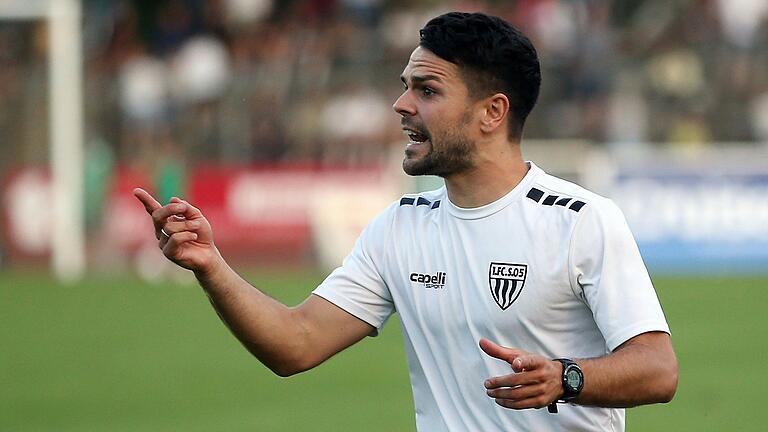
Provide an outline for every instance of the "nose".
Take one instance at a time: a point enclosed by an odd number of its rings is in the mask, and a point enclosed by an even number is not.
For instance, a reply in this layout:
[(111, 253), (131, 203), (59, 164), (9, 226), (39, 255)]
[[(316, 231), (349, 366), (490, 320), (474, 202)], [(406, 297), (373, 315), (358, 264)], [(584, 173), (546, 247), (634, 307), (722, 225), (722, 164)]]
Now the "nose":
[(412, 102), (410, 97), (410, 92), (406, 89), (400, 96), (393, 105), (393, 110), (399, 114), (403, 116), (412, 116), (416, 114), (416, 110), (415, 106)]

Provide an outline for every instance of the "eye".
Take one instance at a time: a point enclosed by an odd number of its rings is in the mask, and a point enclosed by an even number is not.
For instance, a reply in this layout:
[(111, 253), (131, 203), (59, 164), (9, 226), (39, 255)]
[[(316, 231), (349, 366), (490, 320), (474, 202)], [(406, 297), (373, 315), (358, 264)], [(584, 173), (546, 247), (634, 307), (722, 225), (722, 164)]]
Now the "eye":
[(423, 95), (426, 96), (431, 96), (435, 94), (436, 92), (432, 89), (428, 87), (424, 87), (422, 90)]

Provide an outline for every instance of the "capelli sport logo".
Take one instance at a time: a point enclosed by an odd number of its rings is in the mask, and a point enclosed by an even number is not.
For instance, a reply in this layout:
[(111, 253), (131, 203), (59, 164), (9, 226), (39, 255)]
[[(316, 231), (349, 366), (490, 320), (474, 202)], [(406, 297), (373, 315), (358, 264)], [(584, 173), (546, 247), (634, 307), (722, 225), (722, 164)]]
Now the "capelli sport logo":
[(425, 289), (443, 289), (445, 285), (446, 281), (446, 272), (438, 272), (433, 275), (417, 273), (411, 273), (409, 278), (411, 282), (422, 283)]

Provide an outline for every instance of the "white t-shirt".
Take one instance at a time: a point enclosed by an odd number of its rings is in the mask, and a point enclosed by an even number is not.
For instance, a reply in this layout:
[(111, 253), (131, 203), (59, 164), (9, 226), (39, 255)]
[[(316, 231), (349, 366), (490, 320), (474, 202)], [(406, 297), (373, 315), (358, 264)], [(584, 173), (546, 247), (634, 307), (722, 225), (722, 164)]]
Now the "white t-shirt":
[(557, 415), (543, 409), (513, 410), (500, 407), (485, 392), (484, 379), (512, 373), (510, 365), (483, 353), (477, 344), (482, 336), (503, 346), (517, 348), (552, 358), (589, 358), (605, 355), (633, 336), (650, 331), (670, 331), (635, 242), (620, 210), (609, 200), (546, 173), (531, 163), (529, 172), (515, 188), (499, 200), (476, 209), (458, 208), (449, 201), (445, 188), (401, 198), (373, 220), (360, 236), (351, 254), (314, 292), (379, 330), (395, 310), (400, 316), (415, 405), (417, 429), (421, 431), (619, 431), (624, 429), (624, 410), (560, 404)]

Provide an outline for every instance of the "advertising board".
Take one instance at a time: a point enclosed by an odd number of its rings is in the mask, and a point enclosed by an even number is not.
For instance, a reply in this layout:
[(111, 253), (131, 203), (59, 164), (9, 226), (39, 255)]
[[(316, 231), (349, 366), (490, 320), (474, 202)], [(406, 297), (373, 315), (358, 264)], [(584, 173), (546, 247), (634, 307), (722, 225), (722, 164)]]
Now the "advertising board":
[(768, 272), (768, 173), (725, 173), (637, 172), (618, 172), (609, 194), (624, 212), (648, 266), (652, 271), (665, 272), (706, 273), (727, 271)]

